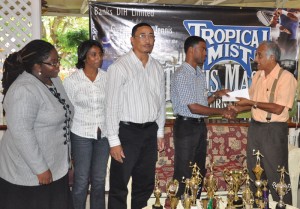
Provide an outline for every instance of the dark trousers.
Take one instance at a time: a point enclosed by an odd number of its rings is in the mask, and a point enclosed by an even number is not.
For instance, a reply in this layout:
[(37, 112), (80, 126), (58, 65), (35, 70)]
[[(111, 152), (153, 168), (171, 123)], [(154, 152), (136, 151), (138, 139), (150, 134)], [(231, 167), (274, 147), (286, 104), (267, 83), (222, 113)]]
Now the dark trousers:
[[(186, 120), (176, 119), (174, 124), (174, 128), (173, 132), (174, 136), (174, 148), (175, 152), (174, 159), (174, 173), (173, 178), (178, 180), (180, 182), (178, 191), (176, 196), (180, 197), (184, 192), (185, 185), (182, 181), (182, 177), (190, 178), (192, 173), (192, 169), (190, 166), (190, 161), (192, 164), (196, 163), (200, 169), (201, 175), (204, 177), (206, 173), (205, 164), (206, 157), (207, 151), (207, 128), (205, 122), (199, 122)], [(202, 187), (202, 183), (201, 183), (199, 192), (198, 196), (200, 196)]]
[(157, 133), (158, 127), (156, 123), (144, 128), (123, 124), (121, 121), (119, 131), (119, 136), (125, 156), (122, 164), (112, 158), (111, 160), (110, 173), (110, 187), (108, 203), (108, 209), (127, 209), (126, 201), (128, 192), (127, 185), (131, 175), (132, 177), (131, 209), (140, 209), (147, 206), (147, 202), (153, 192), (155, 179), (155, 169), (157, 158)]
[[(265, 157), (261, 157), (261, 166), (264, 170), (262, 177), (263, 180), (268, 180), (268, 186), (271, 192), (273, 200), (279, 201), (279, 197), (276, 192), (272, 185), (274, 182), (278, 183), (280, 179), (280, 174), (277, 170), (279, 165), (280, 167), (284, 166), (288, 173), (288, 127), (287, 123), (274, 122), (270, 123), (263, 123), (252, 121), (250, 124), (248, 132), (247, 151), (247, 165), (249, 172), (250, 178), (254, 180), (256, 179), (254, 174), (252, 171), (256, 164), (256, 156), (253, 155), (253, 150), (258, 151)], [(292, 196), (290, 191), (284, 197), (284, 202), (288, 204), (292, 204)], [(289, 176), (285, 174), (285, 182), (290, 185), (290, 180)], [(254, 193), (256, 189), (254, 184), (251, 184), (251, 189)]]
[(24, 186), (12, 184), (0, 178), (0, 208), (3, 209), (68, 209), (72, 208), (72, 204), (70, 190), (68, 184), (68, 174), (62, 178), (53, 182), (49, 185), (33, 186)]

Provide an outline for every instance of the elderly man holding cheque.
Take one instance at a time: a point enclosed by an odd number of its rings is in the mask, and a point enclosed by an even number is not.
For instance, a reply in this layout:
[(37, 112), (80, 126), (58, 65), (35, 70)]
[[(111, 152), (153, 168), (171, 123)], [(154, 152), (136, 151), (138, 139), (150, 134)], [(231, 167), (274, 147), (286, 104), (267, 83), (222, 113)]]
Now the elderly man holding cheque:
[[(235, 106), (230, 106), (239, 112), (251, 110), (252, 118), (249, 126), (247, 148), (247, 166), (250, 171), (255, 166), (256, 160), (253, 156), (253, 150), (259, 150), (264, 156), (261, 160), (261, 165), (264, 171), (262, 179), (267, 179), (269, 188), (271, 192), (273, 200), (278, 201), (279, 197), (272, 185), (273, 182), (279, 182), (280, 176), (277, 171), (278, 166), (288, 168), (288, 123), (289, 115), (288, 111), (292, 107), (297, 86), (297, 82), (293, 75), (279, 66), (280, 55), (281, 55), (280, 49), (276, 43), (271, 41), (264, 41), (258, 46), (256, 53), (255, 61), (258, 65), (258, 70), (253, 79), (249, 92), (250, 99), (237, 97), (238, 101)], [(292, 197), (290, 192), (284, 196), (284, 202), (288, 204), (292, 204)], [(285, 174), (285, 181), (288, 185), (290, 181), (289, 176)], [(254, 172), (249, 172), (250, 178), (255, 179)], [(256, 190), (254, 184), (252, 184), (252, 191)]]

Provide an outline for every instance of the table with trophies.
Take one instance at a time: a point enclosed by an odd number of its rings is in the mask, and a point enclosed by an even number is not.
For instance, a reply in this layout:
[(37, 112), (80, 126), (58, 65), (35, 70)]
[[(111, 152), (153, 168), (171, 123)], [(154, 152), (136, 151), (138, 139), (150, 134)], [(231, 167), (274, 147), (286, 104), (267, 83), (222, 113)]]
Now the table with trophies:
[[(156, 176), (155, 188), (153, 193), (155, 201), (146, 208), (159, 209), (167, 208), (168, 209), (217, 209), (250, 209), (254, 208), (267, 209), (271, 208), (278, 209), (291, 209), (295, 208), (284, 203), (283, 200), (284, 195), (290, 192), (290, 185), (284, 182), (284, 176), (289, 174), (288, 173), (285, 168), (278, 165), (278, 174), (280, 178), (279, 182), (273, 182), (272, 185), (276, 191), (280, 199), (279, 202), (275, 202), (269, 199), (270, 195), (267, 186), (267, 179), (261, 179), (264, 170), (261, 166), (260, 160), (264, 155), (258, 150), (253, 150), (253, 157), (256, 157), (256, 166), (250, 171), (246, 168), (240, 169), (228, 170), (226, 167), (223, 172), (223, 177), (227, 185), (227, 190), (224, 195), (218, 195), (218, 180), (214, 174), (214, 162), (212, 162), (207, 166), (209, 169), (209, 174), (204, 179), (200, 173), (200, 169), (197, 164), (190, 164), (192, 174), (190, 178), (182, 177), (182, 179), (173, 179), (166, 184), (166, 194), (170, 204), (168, 207), (162, 205), (162, 193), (159, 187), (159, 180)], [(185, 184), (184, 194), (180, 198), (176, 196), (180, 181)], [(203, 185), (206, 195), (197, 200), (197, 195), (199, 190), (202, 179), (204, 180)], [(250, 189), (250, 184), (254, 184), (256, 188), (254, 194)], [(256, 179), (250, 179), (249, 172), (253, 172)]]

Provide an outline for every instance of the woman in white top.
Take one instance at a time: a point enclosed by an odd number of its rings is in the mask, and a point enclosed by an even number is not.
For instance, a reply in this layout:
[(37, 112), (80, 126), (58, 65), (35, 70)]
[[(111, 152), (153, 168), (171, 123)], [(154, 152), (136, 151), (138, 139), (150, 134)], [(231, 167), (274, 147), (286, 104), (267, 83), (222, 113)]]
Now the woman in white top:
[(74, 209), (85, 209), (88, 187), (90, 181), (91, 185), (90, 201), (91, 209), (101, 209), (105, 208), (105, 184), (106, 170), (109, 153), (109, 145), (106, 137), (104, 108), (105, 98), (106, 72), (100, 69), (103, 61), (103, 47), (99, 42), (92, 40), (82, 42), (78, 49), (78, 61), (76, 65), (78, 69), (69, 77), (65, 79), (64, 84), (67, 93), (75, 109), (75, 113), (71, 130), (71, 147), (74, 164), (74, 181), (72, 190)]

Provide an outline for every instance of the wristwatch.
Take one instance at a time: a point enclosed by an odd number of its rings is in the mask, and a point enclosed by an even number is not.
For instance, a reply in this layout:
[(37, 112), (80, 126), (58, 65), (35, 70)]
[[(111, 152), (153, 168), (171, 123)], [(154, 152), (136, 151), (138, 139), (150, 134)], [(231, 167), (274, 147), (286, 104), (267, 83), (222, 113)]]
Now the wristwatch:
[(257, 102), (255, 102), (253, 106), (254, 109), (258, 108), (257, 107)]

